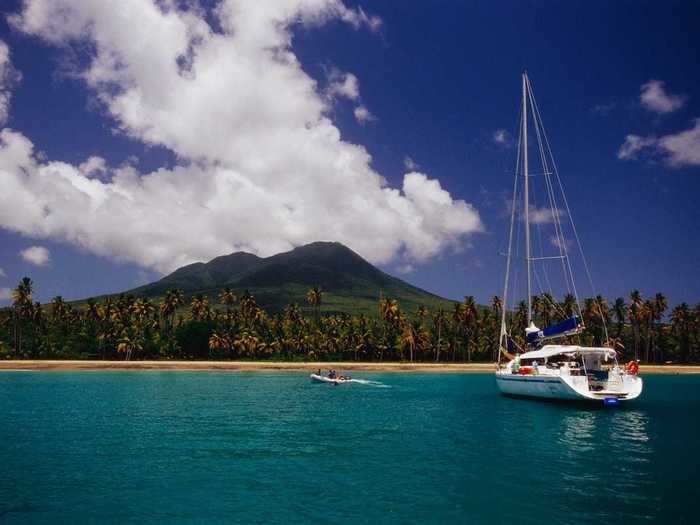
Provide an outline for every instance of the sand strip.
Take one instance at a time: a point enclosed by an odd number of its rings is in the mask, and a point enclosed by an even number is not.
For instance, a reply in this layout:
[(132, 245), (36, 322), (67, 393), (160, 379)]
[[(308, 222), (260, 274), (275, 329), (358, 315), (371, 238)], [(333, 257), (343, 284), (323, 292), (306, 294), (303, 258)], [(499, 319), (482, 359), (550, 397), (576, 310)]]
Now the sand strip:
[[(84, 371), (116, 370), (209, 371), (215, 370), (220, 371), (314, 371), (320, 368), (324, 370), (331, 368), (341, 371), (421, 372), (450, 373), (488, 373), (494, 371), (494, 365), (489, 363), (468, 364), (464, 363), (437, 363), (355, 362), (300, 362), (248, 361), (142, 361), (56, 360), (9, 360), (0, 362), (0, 371), (54, 371), (86, 370)], [(665, 374), (700, 374), (700, 365), (641, 365), (640, 373)]]

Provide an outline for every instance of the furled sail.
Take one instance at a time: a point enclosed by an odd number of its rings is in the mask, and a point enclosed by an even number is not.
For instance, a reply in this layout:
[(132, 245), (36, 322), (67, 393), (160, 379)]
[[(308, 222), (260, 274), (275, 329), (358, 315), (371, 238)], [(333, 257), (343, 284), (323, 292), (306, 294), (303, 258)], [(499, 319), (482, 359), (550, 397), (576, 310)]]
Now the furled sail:
[(580, 316), (574, 316), (556, 324), (545, 328), (541, 330), (527, 333), (527, 340), (528, 344), (533, 345), (549, 339), (576, 334), (582, 330), (583, 327)]

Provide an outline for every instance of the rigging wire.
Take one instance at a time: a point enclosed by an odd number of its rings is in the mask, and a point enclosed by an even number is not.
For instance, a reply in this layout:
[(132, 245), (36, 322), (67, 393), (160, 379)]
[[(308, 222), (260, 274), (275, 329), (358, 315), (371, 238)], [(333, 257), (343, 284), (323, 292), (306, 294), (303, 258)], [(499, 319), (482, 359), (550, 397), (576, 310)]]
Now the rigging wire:
[(502, 305), (501, 327), (500, 329), (498, 361), (500, 365), (501, 347), (505, 343), (507, 349), (506, 315), (507, 309), (507, 296), (511, 257), (512, 253), (513, 230), (515, 219), (515, 214), (517, 199), (517, 184), (518, 186), (522, 136), (522, 112), (521, 114), (519, 130), (518, 149), (516, 163), (516, 170), (513, 193), (513, 199), (511, 205), (511, 219), (509, 232), (508, 255), (506, 265), (506, 272)]
[[(541, 124), (544, 143), (551, 159), (553, 171), (564, 202), (565, 207), (579, 251), (589, 283), (594, 295), (598, 296), (589, 268), (576, 227), (571, 214), (570, 209), (556, 163), (541, 117), (537, 103), (532, 94), (529, 78), (527, 81), (530, 94), (531, 105), (534, 113)], [(609, 339), (606, 320), (601, 309), (598, 304), (598, 312), (600, 315), (604, 330), (606, 340)], [(574, 290), (580, 316), (581, 314), (581, 307), (574, 283)]]
[(567, 292), (571, 293), (572, 288), (574, 281), (573, 274), (568, 259), (568, 253), (566, 247), (566, 240), (561, 223), (559, 209), (555, 193), (551, 183), (550, 172), (542, 141), (543, 123), (537, 118), (538, 114), (535, 111), (534, 98), (528, 78), (528, 90), (530, 97), (530, 103), (535, 123), (535, 128), (540, 156), (545, 176), (545, 184), (550, 205), (555, 233), (556, 245), (562, 258), (562, 270)]

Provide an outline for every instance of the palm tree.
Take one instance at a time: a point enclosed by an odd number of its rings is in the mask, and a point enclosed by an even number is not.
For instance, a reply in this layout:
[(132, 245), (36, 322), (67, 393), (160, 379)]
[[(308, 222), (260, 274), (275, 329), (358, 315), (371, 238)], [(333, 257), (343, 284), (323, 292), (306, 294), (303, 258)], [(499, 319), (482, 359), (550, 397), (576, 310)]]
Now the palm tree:
[(380, 360), (383, 360), (384, 354), (384, 349), (389, 347), (389, 342), (388, 340), (390, 332), (397, 327), (400, 320), (401, 313), (398, 301), (386, 298), (380, 298), (379, 305), (380, 317), (383, 321), (384, 335), (383, 345), (380, 349)]
[(633, 290), (630, 295), (630, 304), (628, 310), (628, 317), (632, 326), (634, 346), (634, 356), (635, 360), (639, 360), (640, 324), (643, 318), (643, 303), (640, 292), (637, 290)]
[(671, 317), (671, 322), (672, 330), (676, 338), (678, 345), (678, 354), (681, 362), (688, 362), (690, 357), (690, 337), (692, 318), (689, 306), (685, 303), (681, 303), (672, 310)]
[(54, 323), (63, 323), (65, 319), (67, 311), (66, 303), (61, 296), (55, 296), (51, 301), (51, 313)]
[(566, 318), (570, 318), (575, 316), (579, 308), (576, 298), (573, 294), (567, 293), (564, 297), (561, 307)]
[(223, 350), (230, 352), (232, 346), (228, 336), (217, 331), (214, 331), (210, 337), (208, 342), (210, 350), (216, 351)]
[(209, 300), (207, 296), (201, 294), (197, 294), (192, 298), (190, 306), (190, 312), (193, 320), (200, 321), (207, 320), (211, 319), (211, 310), (209, 304)]
[(313, 309), (316, 322), (318, 324), (320, 316), (320, 308), (322, 301), (322, 292), (319, 286), (315, 286), (309, 290), (306, 297), (308, 303)]
[[(539, 315), (541, 308), (541, 304), (542, 302), (540, 296), (534, 295), (536, 296), (532, 296), (531, 301), (531, 305), (533, 316), (534, 317), (538, 315)], [(541, 320), (534, 319), (532, 320), (536, 322), (536, 324), (542, 325)]]
[(169, 335), (172, 330), (173, 324), (175, 314), (178, 308), (184, 304), (184, 292), (181, 290), (174, 289), (176, 290), (168, 290), (163, 301), (159, 306), (161, 316), (165, 329), (165, 333)]
[(496, 316), (500, 316), (501, 312), (501, 309), (503, 306), (501, 298), (497, 296), (493, 296), (491, 300), (491, 308), (493, 312)]
[(429, 312), (427, 308), (423, 305), (420, 305), (417, 310), (417, 314), (416, 314), (422, 325)]
[(664, 314), (668, 307), (668, 303), (666, 297), (661, 293), (657, 293), (653, 300), (653, 320), (656, 325), (655, 343), (652, 349), (654, 361), (664, 361), (661, 352), (660, 344), (662, 336), (662, 321)]
[(125, 360), (130, 361), (134, 351), (143, 351), (143, 344), (142, 339), (135, 334), (134, 331), (125, 328), (117, 345), (117, 351), (120, 353), (126, 353)]
[(12, 301), (14, 321), (14, 339), (16, 352), (22, 356), (22, 330), (21, 325), (23, 320), (27, 315), (32, 305), (33, 281), (28, 277), (24, 277), (13, 291), (11, 295)]
[(478, 313), (474, 296), (466, 296), (464, 301), (463, 316), (463, 325), (466, 338), (465, 344), (468, 356), (468, 362), (471, 362), (471, 353), (473, 341), (472, 341), (477, 325), (477, 319)]
[(615, 301), (613, 305), (612, 311), (616, 321), (616, 333), (615, 338), (620, 340), (625, 322), (627, 318), (627, 306), (623, 297), (618, 297)]
[(435, 362), (439, 362), (439, 354), (442, 348), (442, 334), (443, 328), (447, 322), (447, 318), (444, 309), (439, 308), (433, 316), (433, 324), (437, 332), (437, 343), (435, 347)]
[(231, 307), (236, 304), (237, 298), (235, 294), (230, 287), (225, 287), (219, 294), (218, 298), (220, 303), (224, 305), (228, 308), (232, 308)]
[(410, 362), (414, 361), (414, 355), (418, 342), (419, 335), (418, 334), (417, 323), (412, 323), (405, 320), (402, 324), (402, 332), (400, 338), (401, 345), (409, 350)]
[(527, 305), (524, 301), (520, 301), (517, 306), (515, 314), (515, 321), (513, 329), (511, 330), (511, 334), (517, 334), (515, 337), (516, 342), (523, 342), (524, 340), (522, 334), (524, 334), (527, 326)]
[(546, 326), (550, 325), (553, 316), (553, 312), (556, 305), (553, 298), (551, 294), (546, 292), (541, 295), (540, 302), (540, 314), (542, 321), (542, 326)]
[(246, 289), (241, 296), (239, 301), (241, 314), (244, 321), (249, 322), (255, 319), (258, 315), (258, 306), (253, 295)]

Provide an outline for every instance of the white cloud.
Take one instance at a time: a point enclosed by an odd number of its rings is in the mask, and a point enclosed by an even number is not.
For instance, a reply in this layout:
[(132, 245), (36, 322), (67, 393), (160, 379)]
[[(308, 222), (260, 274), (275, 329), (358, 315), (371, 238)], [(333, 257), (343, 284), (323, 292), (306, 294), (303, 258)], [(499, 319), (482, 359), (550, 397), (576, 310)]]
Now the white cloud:
[(566, 251), (569, 251), (573, 245), (573, 243), (570, 239), (562, 238), (557, 238), (555, 235), (550, 238), (550, 243), (554, 246), (562, 249)]
[(4, 126), (8, 119), (10, 107), (12, 91), (13, 87), (21, 80), (21, 74), (12, 66), (10, 55), (10, 49), (4, 41), (0, 40), (0, 127)]
[(404, 157), (404, 168), (410, 172), (416, 171), (421, 168), (420, 167), (411, 157), (408, 156)]
[(372, 121), (376, 120), (376, 118), (365, 106), (361, 105), (354, 109), (354, 115), (357, 121), (361, 124)]
[(397, 268), (398, 273), (403, 274), (409, 274), (415, 272), (415, 268), (413, 265), (409, 264), (405, 264), (398, 267)]
[(657, 139), (653, 137), (642, 137), (638, 135), (630, 134), (625, 137), (625, 141), (619, 149), (617, 155), (618, 158), (622, 160), (629, 160), (638, 158), (639, 153), (645, 149), (656, 144)]
[(99, 173), (103, 173), (107, 171), (107, 167), (105, 159), (101, 157), (97, 156), (91, 156), (78, 166), (79, 171), (85, 175), (90, 175)]
[(668, 165), (672, 167), (695, 166), (700, 165), (700, 119), (696, 119), (693, 126), (689, 129), (659, 137), (650, 136), (646, 137), (631, 134), (627, 135), (624, 142), (618, 151), (618, 158), (625, 160), (637, 159), (644, 155), (652, 157), (659, 157)]
[(555, 218), (560, 219), (565, 216), (565, 212), (560, 209), (554, 209), (547, 207), (538, 208), (531, 205), (529, 209), (528, 219), (531, 224), (546, 224), (553, 223)]
[(3, 270), (5, 269), (0, 268), (0, 278), (4, 278), (8, 276), (7, 275), (5, 271)]
[(384, 178), (371, 168), (371, 157), (364, 147), (344, 141), (331, 119), (328, 99), (314, 80), (304, 72), (291, 46), (291, 25), (311, 27), (337, 17), (357, 27), (379, 28), (380, 22), (359, 9), (348, 9), (338, 0), (223, 1), (213, 13), (223, 31), (214, 33), (198, 10), (181, 11), (168, 1), (166, 10), (146, 0), (101, 1), (26, 0), (21, 15), (9, 17), (16, 28), (58, 46), (75, 45), (95, 52), (80, 76), (101, 103), (119, 131), (139, 141), (168, 147), (180, 159), (175, 167), (142, 174), (129, 164), (108, 170), (108, 177), (90, 177), (90, 171), (105, 164), (89, 160), (79, 166), (37, 158), (32, 141), (17, 131), (5, 129), (0, 134), (0, 226), (35, 237), (61, 239), (101, 255), (124, 259), (164, 272), (183, 265), (241, 249), (266, 256), (315, 240), (335, 240), (345, 243), (375, 263), (387, 263), (400, 253), (410, 260), (421, 261), (464, 243), (465, 236), (483, 230), (478, 212), (467, 202), (453, 199), (438, 181), (419, 173), (406, 174), (401, 190), (388, 187)]
[(679, 109), (685, 104), (687, 97), (678, 95), (674, 95), (666, 92), (665, 82), (657, 80), (651, 80), (640, 87), (640, 101), (643, 107), (652, 112), (663, 114), (671, 113)]
[(341, 97), (353, 100), (357, 100), (360, 94), (359, 89), (359, 82), (356, 76), (351, 73), (345, 73), (333, 68), (328, 75), (328, 86), (326, 92), (330, 98)]
[(493, 137), (494, 142), (500, 145), (506, 146), (511, 144), (511, 138), (509, 133), (504, 129), (499, 129), (494, 132)]
[(381, 27), (383, 22), (380, 17), (372, 15), (372, 16), (366, 14), (360, 6), (355, 10), (345, 8), (340, 2), (333, 2), (339, 4), (337, 8), (339, 13), (341, 13), (341, 18), (355, 27), (356, 29), (365, 26), (374, 32), (378, 31)]
[(50, 253), (48, 249), (44, 247), (40, 246), (32, 246), (21, 251), (20, 252), (20, 256), (27, 262), (36, 266), (45, 266), (49, 264), (50, 260)]
[(673, 134), (666, 135), (658, 139), (658, 146), (664, 152), (668, 164), (675, 167), (694, 165), (700, 165), (700, 119), (696, 119), (692, 128)]
[(12, 295), (12, 291), (10, 288), (4, 287), (0, 287), (0, 301), (6, 301), (11, 299)]

